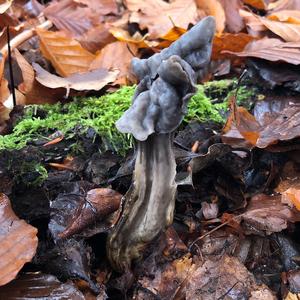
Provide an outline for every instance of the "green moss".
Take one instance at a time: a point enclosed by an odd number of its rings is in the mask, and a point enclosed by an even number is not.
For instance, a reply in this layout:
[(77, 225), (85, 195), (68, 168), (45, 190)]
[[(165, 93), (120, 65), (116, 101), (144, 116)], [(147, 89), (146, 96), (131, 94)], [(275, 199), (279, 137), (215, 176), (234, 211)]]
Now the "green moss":
[[(123, 152), (132, 146), (132, 138), (128, 135), (120, 134), (115, 127), (115, 123), (129, 106), (136, 86), (125, 86), (113, 93), (109, 93), (99, 98), (93, 97), (77, 99), (70, 103), (66, 104), (58, 103), (54, 105), (34, 105), (28, 106), (24, 117), (15, 127), (12, 134), (4, 136), (0, 136), (0, 149), (18, 149), (22, 148), (30, 141), (38, 140), (47, 138), (50, 134), (56, 131), (61, 131), (64, 135), (66, 140), (74, 138), (75, 127), (77, 133), (82, 134), (86, 132), (89, 128), (93, 128), (102, 138), (106, 147)], [(189, 104), (188, 114), (185, 118), (185, 123), (193, 120), (206, 121), (210, 120), (219, 123), (224, 123), (226, 118), (227, 102), (228, 96), (236, 84), (235, 80), (221, 80), (219, 81), (213, 81), (199, 86), (197, 94), (193, 96)], [(239, 89), (238, 101), (243, 101), (249, 98), (253, 92), (245, 87)], [(74, 147), (74, 151), (80, 151), (80, 147), (75, 140)], [(41, 117), (39, 111), (43, 112), (43, 117)]]

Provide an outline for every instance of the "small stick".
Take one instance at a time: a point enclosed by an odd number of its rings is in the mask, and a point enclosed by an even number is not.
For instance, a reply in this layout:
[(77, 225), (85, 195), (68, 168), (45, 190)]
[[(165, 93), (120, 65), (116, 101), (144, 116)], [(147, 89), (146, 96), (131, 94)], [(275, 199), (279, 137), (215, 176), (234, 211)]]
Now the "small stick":
[(7, 37), (8, 53), (8, 63), (9, 67), (10, 83), (11, 90), (13, 101), (13, 106), (15, 107), (17, 105), (16, 100), (15, 88), (13, 72), (12, 63), (11, 49), (10, 44), (10, 36), (9, 27), (8, 25), (6, 29), (7, 33)]

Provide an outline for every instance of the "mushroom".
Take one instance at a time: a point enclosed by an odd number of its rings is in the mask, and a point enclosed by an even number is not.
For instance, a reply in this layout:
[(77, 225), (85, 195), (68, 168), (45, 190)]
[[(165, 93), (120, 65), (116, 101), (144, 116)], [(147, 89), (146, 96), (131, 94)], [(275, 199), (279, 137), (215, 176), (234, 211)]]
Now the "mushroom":
[(130, 268), (132, 261), (141, 257), (146, 246), (172, 223), (175, 203), (175, 198), (177, 186), (175, 182), (176, 168), (175, 158), (172, 147), (174, 131), (180, 124), (187, 110), (187, 102), (196, 91), (196, 83), (203, 75), (210, 59), (212, 44), (212, 40), (215, 30), (215, 22), (213, 17), (207, 17), (197, 24), (169, 47), (147, 59), (140, 59), (134, 58), (132, 62), (132, 69), (140, 81), (137, 87), (131, 106), (116, 123), (118, 130), (123, 133), (131, 133), (137, 141), (135, 170), (132, 185), (124, 197), (124, 206), (121, 218), (109, 234), (107, 242), (107, 249), (108, 257), (113, 268), (118, 271), (124, 271)]

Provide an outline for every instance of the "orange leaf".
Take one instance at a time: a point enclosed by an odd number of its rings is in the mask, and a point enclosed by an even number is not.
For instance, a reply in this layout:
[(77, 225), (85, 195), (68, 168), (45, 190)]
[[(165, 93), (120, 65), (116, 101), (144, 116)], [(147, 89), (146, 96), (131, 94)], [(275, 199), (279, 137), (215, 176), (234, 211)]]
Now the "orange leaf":
[(76, 73), (88, 72), (91, 62), (95, 59), (95, 55), (86, 50), (75, 40), (67, 37), (60, 32), (55, 32), (39, 29), (37, 29), (37, 33), (40, 39), (40, 48), (44, 56), (49, 59), (59, 75), (66, 77)]
[(221, 33), (224, 31), (226, 18), (225, 16), (225, 12), (222, 5), (221, 4), (218, 0), (208, 0), (210, 1), (204, 0), (196, 0), (196, 3), (199, 8), (203, 10), (208, 14), (206, 15), (211, 15), (215, 17), (216, 23), (216, 29), (217, 33)]
[(300, 186), (296, 187), (292, 187), (285, 191), (282, 195), (283, 200), (281, 200), (285, 203), (286, 202), (285, 199), (289, 200), (296, 208), (296, 209), (300, 211)]
[(116, 69), (120, 71), (118, 75), (117, 81), (114, 83), (123, 85), (135, 82), (135, 79), (133, 75), (130, 71), (130, 66), (133, 56), (137, 55), (137, 51), (138, 49), (136, 45), (131, 43), (127, 43), (119, 41), (106, 45), (100, 52), (92, 63), (90, 69), (92, 70), (100, 68), (111, 69)]
[(278, 21), (291, 23), (296, 24), (300, 24), (300, 11), (294, 10), (284, 10), (276, 12), (275, 12), (268, 16), (266, 17), (269, 19), (274, 21)]
[(244, 3), (249, 5), (257, 9), (261, 10), (265, 10), (267, 7), (267, 6), (264, 0), (243, 0)]
[(3, 194), (0, 194), (0, 242), (1, 246), (0, 251), (0, 286), (1, 286), (13, 280), (26, 262), (30, 262), (35, 254), (38, 244), (37, 233), (37, 229), (17, 217), (13, 211), (9, 200), (7, 196)]
[(227, 51), (238, 52), (243, 51), (245, 47), (249, 42), (254, 40), (254, 37), (244, 33), (232, 34), (228, 33), (224, 33), (224, 34), (215, 36), (213, 42), (212, 55), (212, 59), (214, 60), (228, 58), (228, 53), (227, 55), (222, 53), (222, 51), (227, 50)]

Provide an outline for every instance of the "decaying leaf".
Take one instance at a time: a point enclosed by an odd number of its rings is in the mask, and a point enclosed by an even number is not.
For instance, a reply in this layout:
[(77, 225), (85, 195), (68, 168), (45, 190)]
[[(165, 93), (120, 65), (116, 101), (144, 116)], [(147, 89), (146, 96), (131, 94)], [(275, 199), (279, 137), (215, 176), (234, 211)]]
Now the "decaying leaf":
[(27, 223), (23, 220), (21, 220), (16, 216), (11, 207), (10, 201), (6, 195), (0, 193), (0, 242), (1, 246), (0, 251), (0, 286), (1, 286), (13, 280), (26, 262), (30, 262), (36, 252), (38, 241), (37, 236), (37, 229)]
[(207, 260), (202, 264), (199, 265), (190, 275), (186, 282), (184, 289), (185, 299), (201, 300), (204, 299), (208, 300), (223, 299), (246, 299), (269, 300), (275, 300), (276, 298), (272, 293), (267, 286), (257, 284), (254, 277), (237, 258), (224, 255), (217, 261)]
[(243, 221), (247, 226), (252, 227), (259, 231), (264, 231), (269, 234), (275, 232), (279, 232), (287, 228), (289, 222), (300, 222), (300, 216), (299, 212), (298, 212), (287, 205), (281, 202), (281, 196), (270, 196), (263, 194), (259, 194), (261, 195), (254, 196), (250, 201), (246, 212), (242, 216)]
[(0, 3), (0, 14), (2, 14), (6, 12), (12, 4), (13, 0), (1, 0)]
[(15, 280), (0, 289), (0, 298), (3, 299), (17, 300), (40, 299), (67, 299), (82, 300), (86, 299), (83, 295), (72, 282), (62, 283), (55, 277), (51, 275), (39, 273), (25, 273)]
[(39, 29), (37, 29), (37, 33), (40, 39), (40, 47), (43, 54), (47, 59), (49, 59), (59, 75), (66, 77), (72, 75), (76, 73), (80, 73), (87, 72), (92, 62), (96, 58), (93, 54), (86, 50), (75, 40), (71, 38), (66, 37), (63, 33), (59, 32), (55, 32)]
[(300, 211), (300, 185), (298, 182), (290, 187), (285, 191), (282, 194), (282, 202), (285, 203), (289, 204), (289, 203), (293, 206), (298, 210)]
[(105, 69), (98, 69), (84, 73), (76, 74), (66, 77), (60, 77), (56, 75), (50, 73), (37, 64), (33, 63), (33, 66), (37, 74), (36, 79), (39, 83), (46, 87), (48, 87), (52, 89), (63, 88), (67, 89), (67, 96), (71, 88), (78, 91), (89, 90), (99, 90), (108, 84), (115, 81), (119, 72), (118, 70), (109, 71)]
[(284, 61), (296, 65), (300, 65), (300, 42), (284, 42), (278, 39), (273, 39), (266, 38), (259, 40), (250, 42), (245, 48), (244, 51), (240, 52), (224, 51), (224, 53), (229, 53), (241, 57), (255, 57), (272, 61)]
[(61, 0), (63, 1), (52, 2), (44, 11), (44, 15), (50, 20), (54, 23), (57, 28), (64, 31), (69, 34), (73, 36), (79, 36), (86, 32), (92, 26), (91, 21), (88, 17), (90, 10), (85, 7), (80, 6), (79, 4), (72, 0)]
[(116, 80), (115, 83), (123, 85), (135, 82), (135, 80), (130, 70), (130, 66), (132, 58), (137, 55), (137, 48), (136, 44), (118, 41), (113, 43), (106, 45), (100, 52), (90, 66), (90, 70), (93, 70), (101, 68), (108, 69), (116, 69), (120, 71)]
[(194, 0), (176, 0), (169, 3), (162, 0), (138, 1), (140, 0), (126, 0), (125, 2), (128, 9), (132, 12), (130, 18), (130, 22), (134, 23), (138, 23), (141, 29), (145, 29), (148, 28), (150, 38), (156, 38), (162, 36), (168, 32), (174, 25), (182, 28), (187, 29), (189, 24), (195, 24), (198, 19), (197, 8)]

